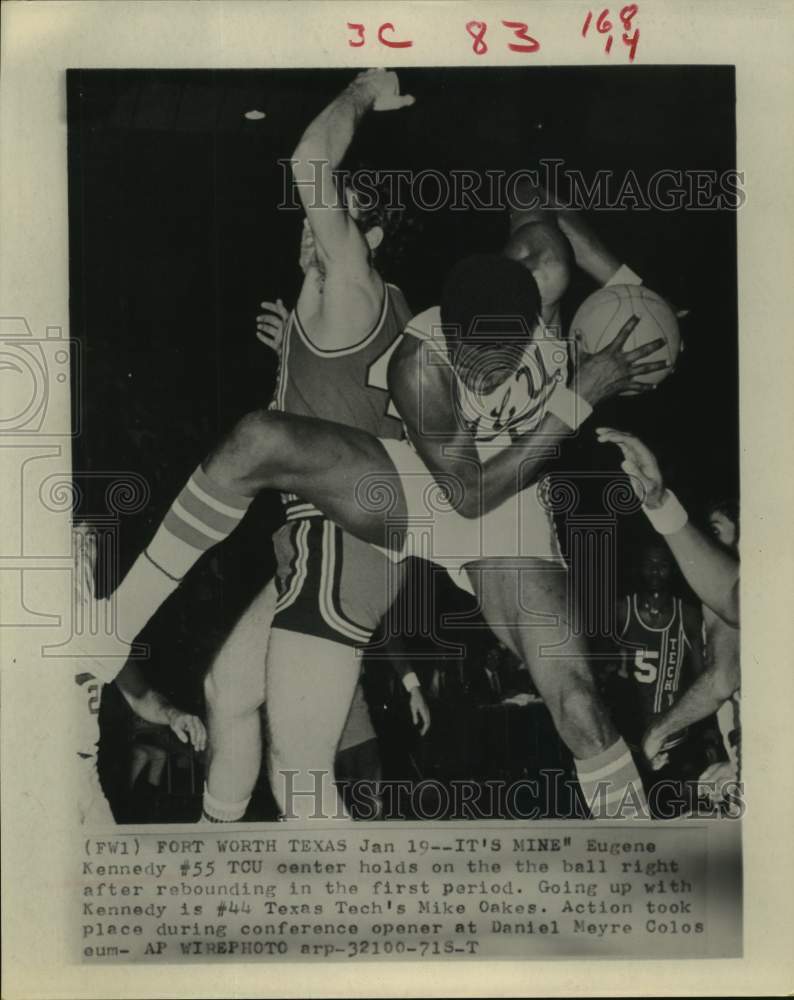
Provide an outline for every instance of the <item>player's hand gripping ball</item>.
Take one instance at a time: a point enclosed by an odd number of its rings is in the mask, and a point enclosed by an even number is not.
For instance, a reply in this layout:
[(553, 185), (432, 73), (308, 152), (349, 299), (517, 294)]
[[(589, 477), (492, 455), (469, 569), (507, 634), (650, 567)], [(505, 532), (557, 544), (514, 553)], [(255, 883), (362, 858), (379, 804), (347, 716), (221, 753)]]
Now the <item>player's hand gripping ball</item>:
[[(683, 346), (675, 313), (660, 295), (641, 285), (615, 285), (602, 288), (587, 298), (578, 309), (571, 324), (572, 335), (585, 351), (594, 354), (611, 343), (628, 319), (634, 315), (640, 319), (623, 348), (627, 352), (660, 338), (664, 339), (665, 345), (642, 361), (646, 362), (665, 361), (670, 367), (636, 376), (636, 380), (651, 385), (657, 385), (672, 372)], [(632, 389), (620, 395), (636, 395)]]

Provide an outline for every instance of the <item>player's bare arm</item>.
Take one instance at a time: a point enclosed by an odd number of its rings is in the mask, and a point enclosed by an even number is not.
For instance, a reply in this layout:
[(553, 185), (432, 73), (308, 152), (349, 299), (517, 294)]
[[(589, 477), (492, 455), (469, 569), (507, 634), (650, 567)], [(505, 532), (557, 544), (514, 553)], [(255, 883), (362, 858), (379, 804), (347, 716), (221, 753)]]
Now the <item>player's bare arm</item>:
[[(292, 161), (293, 173), (307, 217), (308, 231), (304, 231), (304, 244), (313, 240), (317, 274), (311, 274), (312, 267), (307, 268), (307, 278), (322, 284), (322, 297), (315, 297), (316, 314), (311, 333), (323, 339), (323, 345), (338, 348), (350, 345), (338, 341), (346, 330), (351, 344), (360, 339), (361, 331), (374, 323), (382, 304), (383, 282), (372, 264), (372, 256), (384, 234), (377, 226), (363, 234), (355, 220), (358, 208), (353, 197), (338, 189), (334, 175), (351, 142), (357, 126), (367, 112), (393, 110), (410, 105), (414, 98), (400, 93), (396, 74), (382, 70), (371, 70), (359, 75), (308, 127), (295, 150)], [(326, 344), (329, 335), (333, 336), (334, 344)], [(301, 313), (307, 296), (302, 294)]]
[(516, 200), (518, 204), (511, 213), (510, 222), (511, 234), (525, 226), (539, 223), (557, 225), (570, 244), (577, 266), (594, 279), (600, 285), (606, 284), (620, 268), (621, 262), (608, 248), (598, 236), (581, 211), (565, 206), (551, 195), (543, 186), (534, 184), (526, 177), (519, 187)]
[[(461, 484), (457, 511), (467, 519), (481, 516), (536, 480), (559, 443), (571, 433), (571, 428), (554, 414), (546, 413), (537, 429), (514, 437), (515, 447), (504, 449), (483, 462), (479, 457), (473, 433), (463, 424), (456, 404), (458, 389), (452, 367), (433, 359), (432, 354), (438, 350), (430, 343), (406, 333), (390, 362), (388, 379), (391, 395), (404, 421), (411, 441), (429, 469), (441, 484), (451, 479)], [(665, 367), (665, 362), (642, 362), (643, 358), (659, 349), (662, 342), (658, 340), (629, 352), (622, 350), (637, 322), (633, 317), (624, 326), (613, 342), (596, 354), (582, 354), (573, 376), (573, 388), (592, 407), (627, 388), (643, 392), (648, 386), (636, 381), (637, 375)]]
[[(733, 555), (721, 547), (687, 519), (679, 529), (664, 536), (686, 580), (700, 600), (730, 625), (739, 625), (739, 562)], [(659, 510), (670, 498), (657, 461), (650, 449), (634, 436), (611, 428), (597, 428), (597, 438), (602, 443), (613, 443), (619, 447), (623, 456), (621, 467), (631, 478), (633, 487), (647, 510)]]
[(738, 689), (740, 681), (738, 667), (729, 659), (708, 665), (676, 703), (650, 726), (643, 738), (642, 751), (655, 769), (664, 766), (666, 757), (661, 749), (668, 737), (682, 729), (710, 716)]

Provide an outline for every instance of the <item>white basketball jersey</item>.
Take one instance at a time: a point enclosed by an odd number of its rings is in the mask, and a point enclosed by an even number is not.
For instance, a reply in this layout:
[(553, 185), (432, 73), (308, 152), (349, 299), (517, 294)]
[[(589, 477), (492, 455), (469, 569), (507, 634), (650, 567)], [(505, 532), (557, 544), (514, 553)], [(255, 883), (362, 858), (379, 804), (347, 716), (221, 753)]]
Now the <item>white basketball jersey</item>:
[[(536, 428), (545, 414), (548, 397), (557, 385), (567, 383), (569, 358), (566, 343), (550, 331), (542, 330), (528, 343), (513, 374), (490, 393), (477, 394), (467, 387), (455, 372), (462, 418), (474, 435), (480, 457), (484, 458), (509, 446), (515, 438)], [(406, 327), (405, 332), (433, 345), (438, 351), (439, 362), (451, 364), (442, 325), (440, 308), (435, 306), (414, 317)]]
[[(409, 525), (405, 553), (427, 558), (447, 568), (457, 585), (472, 592), (466, 576), (460, 572), (464, 565), (485, 558), (533, 557), (564, 564), (550, 514), (538, 498), (538, 483), (533, 483), (477, 519), (465, 519), (455, 512), (409, 440), (404, 442), (382, 441), (399, 473), (405, 494)], [(461, 418), (474, 436), (481, 461), (510, 446), (517, 435), (533, 431), (544, 416), (546, 400), (557, 384), (567, 381), (568, 358), (567, 345), (554, 336), (534, 338), (527, 346), (514, 373), (492, 392), (485, 395), (472, 394), (457, 376)], [(423, 364), (451, 364), (441, 324), (440, 307), (434, 307), (416, 316), (404, 331), (431, 345), (422, 360)], [(431, 535), (423, 537), (431, 524)]]

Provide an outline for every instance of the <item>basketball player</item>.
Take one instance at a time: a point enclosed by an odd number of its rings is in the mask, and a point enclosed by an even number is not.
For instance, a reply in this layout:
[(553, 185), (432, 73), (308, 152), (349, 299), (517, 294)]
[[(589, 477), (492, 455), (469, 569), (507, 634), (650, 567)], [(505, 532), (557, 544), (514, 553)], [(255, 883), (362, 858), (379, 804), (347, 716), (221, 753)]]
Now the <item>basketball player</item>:
[[(689, 584), (703, 603), (703, 615), (706, 633), (706, 663), (704, 671), (677, 703), (648, 729), (643, 740), (643, 752), (656, 770), (666, 763), (664, 744), (671, 733), (717, 712), (731, 764), (730, 772), (721, 766), (708, 768), (700, 778), (704, 781), (739, 777), (739, 739), (738, 706), (740, 680), (739, 663), (740, 634), (739, 621), (738, 505), (717, 505), (710, 511), (710, 523), (717, 542), (712, 541), (693, 524), (673, 494), (665, 488), (659, 466), (652, 452), (636, 437), (610, 428), (598, 428), (598, 441), (617, 444), (623, 455), (622, 467), (631, 478), (636, 493), (643, 501), (643, 509), (653, 525), (663, 536)], [(735, 512), (736, 522), (731, 522), (728, 512)], [(731, 719), (726, 727), (724, 718), (726, 711)]]
[[(653, 544), (643, 551), (640, 570), (642, 587), (621, 601), (618, 636), (624, 641), (620, 653), (628, 662), (631, 742), (638, 747), (646, 732), (658, 719), (665, 717), (703, 671), (702, 640), (702, 616), (697, 608), (673, 595), (669, 585), (673, 566), (669, 550), (662, 544)], [(701, 732), (693, 732), (689, 726), (668, 733), (661, 750), (667, 757), (664, 769), (656, 778), (679, 782), (694, 780), (712, 760), (707, 758)], [(657, 795), (651, 809), (663, 810), (667, 808)]]
[[(274, 408), (286, 412), (338, 421), (382, 438), (402, 437), (401, 423), (387, 412), (387, 394), (374, 380), (385, 355), (411, 315), (400, 289), (385, 283), (376, 267), (380, 247), (398, 225), (400, 212), (370, 198), (364, 208), (351, 187), (338, 192), (332, 172), (340, 165), (360, 120), (368, 110), (392, 110), (412, 103), (412, 98), (399, 95), (396, 76), (382, 71), (363, 72), (308, 126), (291, 160), (294, 177), (306, 215), (298, 261), (305, 276), (295, 309), (288, 315), (281, 300), (263, 303), (265, 311), (257, 320), (259, 338), (282, 355)], [(333, 761), (360, 671), (360, 652), (402, 586), (403, 570), (378, 551), (329, 522), (317, 508), (295, 493), (285, 494), (286, 524), (274, 534), (277, 595), (267, 651), (267, 709), (274, 796), (283, 801), (278, 786), (284, 768), (325, 772), (325, 794), (332, 814), (340, 811), (332, 791)], [(231, 821), (242, 818), (260, 767), (260, 708), (265, 695), (262, 651), (254, 651), (257, 641), (264, 645), (273, 590), (255, 601), (210, 670), (206, 684), (211, 757), (204, 803), (204, 819)], [(417, 676), (404, 670), (403, 682), (414, 700), (422, 696)], [(365, 703), (359, 696), (354, 721), (364, 716), (371, 731)]]
[[(169, 726), (181, 742), (190, 742), (196, 751), (202, 751), (206, 744), (206, 732), (200, 718), (176, 709), (161, 694), (148, 687), (139, 666), (129, 659), (118, 673), (112, 667), (103, 673), (76, 672), (75, 679), (84, 703), (79, 716), (78, 758), (79, 772), (77, 803), (80, 823), (99, 826), (115, 824), (115, 820), (101, 786), (97, 766), (99, 734), (98, 718), (102, 686), (115, 681), (132, 710), (145, 721)], [(87, 610), (93, 599), (96, 544), (94, 535), (81, 524), (74, 529), (75, 553), (74, 599), (78, 609)]]

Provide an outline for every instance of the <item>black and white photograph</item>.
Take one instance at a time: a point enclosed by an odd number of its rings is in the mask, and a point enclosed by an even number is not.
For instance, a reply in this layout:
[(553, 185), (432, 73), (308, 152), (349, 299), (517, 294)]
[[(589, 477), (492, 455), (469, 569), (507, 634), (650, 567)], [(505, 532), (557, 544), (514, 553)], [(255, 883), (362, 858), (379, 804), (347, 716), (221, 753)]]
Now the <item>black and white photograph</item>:
[[(109, 617), (118, 639), (142, 645), (140, 658), (113, 649), (99, 707), (99, 779), (117, 822), (219, 822), (343, 816), (366, 819), (675, 818), (740, 813), (739, 630), (737, 598), (739, 529), (736, 214), (745, 197), (735, 162), (735, 85), (731, 67), (619, 68), (221, 72), (74, 72), (68, 76), (71, 330), (80, 345), (81, 434), (74, 452), (79, 557), (85, 561), (84, 613)], [(92, 522), (108, 523), (108, 469), (129, 471), (134, 509), (101, 537)]]
[[(120, 4), (102, 27), (83, 2), (55, 4), (71, 37), (83, 17), (109, 44), (63, 59), (34, 2), (37, 43), (14, 3), (18, 66), (38, 50), (51, 109), (26, 134), (20, 86), (4, 106), (20, 150), (2, 162), (24, 196), (6, 215), (0, 370), (4, 391), (0, 452), (9, 473), (3, 576), (4, 749), (30, 743), (27, 766), (6, 783), (5, 809), (48, 817), (31, 842), (26, 872), (50, 837), (63, 961), (87, 975), (131, 970), (115, 996), (152, 995), (170, 967), (176, 995), (190, 995), (193, 971), (214, 970), (206, 996), (226, 996), (223, 971), (273, 970), (458, 970), (460, 995), (490, 995), (486, 969), (524, 969), (565, 967), (615, 971), (618, 996), (656, 959), (703, 970), (754, 962), (763, 885), (782, 891), (760, 831), (776, 838), (789, 808), (771, 735), (787, 704), (784, 637), (764, 625), (793, 582), (787, 533), (771, 521), (787, 509), (786, 417), (769, 426), (791, 356), (785, 332), (791, 245), (787, 191), (774, 191), (792, 139), (779, 113), (790, 85), (774, 93), (736, 46), (750, 15), (736, 5), (721, 48), (711, 5), (690, 16), (674, 3), (598, 10), (567, 2), (470, 5), (191, 3)], [(60, 996), (52, 979), (24, 991), (16, 974), (13, 996)], [(785, 30), (792, 22), (773, 4), (757, 31)], [(54, 288), (41, 266), (52, 218)], [(42, 122), (55, 114), (60, 145), (40, 140)], [(21, 250), (22, 210), (39, 219)], [(61, 162), (21, 169), (55, 147)], [(309, 986), (312, 995), (347, 995), (343, 986)], [(268, 54), (257, 60), (252, 39), (263, 31)], [(383, 995), (415, 995), (392, 980)]]

